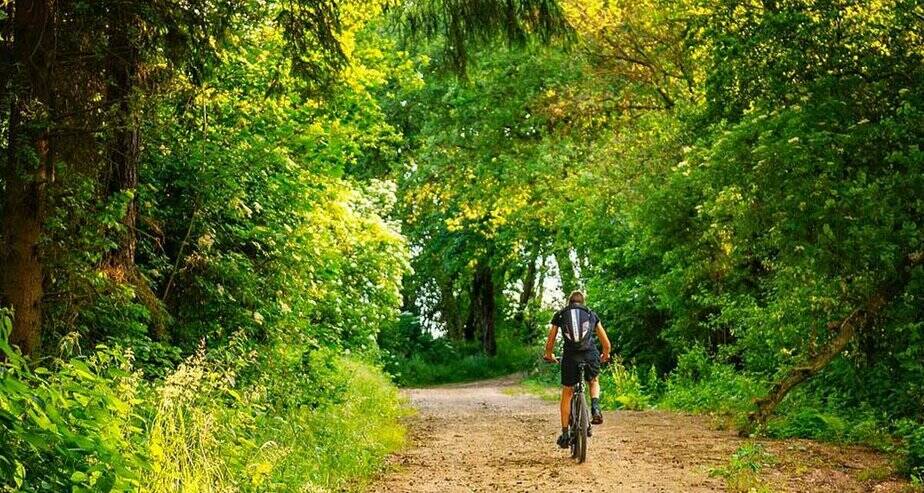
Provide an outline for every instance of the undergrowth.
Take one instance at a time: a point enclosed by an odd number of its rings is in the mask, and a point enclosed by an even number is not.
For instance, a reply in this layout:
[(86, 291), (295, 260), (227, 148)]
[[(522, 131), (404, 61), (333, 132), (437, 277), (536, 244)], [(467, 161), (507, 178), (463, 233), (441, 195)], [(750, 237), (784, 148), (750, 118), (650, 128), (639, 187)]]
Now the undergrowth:
[(455, 341), (442, 337), (434, 337), (429, 333), (422, 330), (415, 319), (406, 316), (396, 327), (380, 332), (379, 343), (384, 353), (385, 368), (400, 386), (421, 386), (479, 380), (504, 376), (527, 370), (538, 361), (541, 350), (537, 344), (523, 343), (513, 326), (501, 325), (497, 328), (497, 355), (487, 356), (478, 341)]
[[(242, 338), (219, 352), (202, 349), (188, 358), (163, 380), (148, 382), (134, 366), (131, 351), (100, 346), (93, 353), (31, 369), (2, 336), (0, 346), (4, 359), (0, 369), (0, 442), (0, 491), (41, 492), (137, 491), (150, 493), (197, 492), (264, 492), (357, 490), (379, 469), (385, 456), (403, 443), (405, 432), (398, 419), (408, 411), (393, 384), (380, 368), (359, 357), (345, 357), (334, 351), (294, 349), (305, 346), (280, 343), (256, 346)], [(8, 335), (8, 322), (0, 318), (0, 325)]]
[(710, 476), (721, 477), (725, 480), (726, 490), (735, 493), (770, 493), (770, 488), (760, 479), (760, 473), (762, 469), (776, 462), (776, 458), (759, 443), (749, 442), (740, 447), (734, 452), (725, 466), (710, 469)]

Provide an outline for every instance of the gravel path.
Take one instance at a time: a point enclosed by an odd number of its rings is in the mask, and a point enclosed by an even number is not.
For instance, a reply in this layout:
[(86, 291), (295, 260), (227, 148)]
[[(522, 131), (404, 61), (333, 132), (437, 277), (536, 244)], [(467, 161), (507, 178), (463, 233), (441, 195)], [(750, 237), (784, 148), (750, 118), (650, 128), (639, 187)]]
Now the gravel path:
[[(708, 474), (711, 468), (728, 464), (729, 456), (745, 442), (733, 432), (714, 430), (706, 417), (661, 411), (627, 412), (607, 412), (604, 424), (596, 427), (589, 443), (588, 462), (577, 466), (566, 452), (553, 444), (559, 430), (557, 404), (517, 392), (517, 378), (509, 378), (405, 391), (418, 414), (408, 421), (412, 442), (407, 449), (391, 458), (391, 468), (370, 486), (373, 492), (502, 492), (565, 491), (702, 492), (725, 491), (725, 480)], [(887, 458), (861, 447), (840, 447), (802, 440), (764, 441), (763, 444), (778, 459), (774, 465), (764, 469), (762, 479), (774, 491), (901, 491), (905, 484), (891, 476)]]

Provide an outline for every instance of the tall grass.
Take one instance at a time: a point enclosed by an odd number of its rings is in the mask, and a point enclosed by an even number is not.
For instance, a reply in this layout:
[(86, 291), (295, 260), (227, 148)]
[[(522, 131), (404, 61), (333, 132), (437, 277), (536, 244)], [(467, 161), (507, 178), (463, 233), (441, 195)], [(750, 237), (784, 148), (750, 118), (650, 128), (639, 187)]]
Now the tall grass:
[[(295, 388), (307, 386), (307, 395), (292, 390), (293, 381), (279, 382), (289, 393), (281, 393), (272, 388), (277, 382), (263, 374), (256, 384), (243, 389), (235, 388), (236, 371), (224, 366), (216, 366), (201, 355), (190, 359), (169, 377), (159, 392), (159, 403), (148, 440), (151, 462), (150, 476), (141, 491), (150, 493), (252, 491), (339, 491), (357, 489), (378, 470), (385, 456), (404, 442), (404, 430), (397, 420), (406, 412), (396, 388), (378, 368), (366, 362), (321, 351), (318, 356), (309, 357), (302, 382), (294, 382)], [(324, 381), (319, 383), (312, 375), (323, 375)], [(322, 389), (334, 389), (326, 393)]]
[(401, 446), (405, 432), (398, 419), (408, 411), (395, 386), (380, 368), (364, 359), (324, 350), (295, 349), (287, 344), (267, 345), (210, 353), (203, 349), (183, 362), (162, 381), (145, 382), (133, 366), (131, 351), (101, 347), (91, 355), (57, 363), (55, 367), (32, 367), (5, 341), (10, 322), (0, 318), (0, 389), (0, 484), (0, 491), (42, 492), (139, 491), (145, 493), (316, 492), (359, 490), (382, 465), (387, 454)]
[(276, 484), (305, 485), (317, 491), (341, 491), (345, 489), (358, 489), (378, 470), (387, 454), (399, 448), (405, 440), (405, 431), (398, 420), (409, 411), (402, 403), (396, 388), (379, 369), (362, 362), (344, 358), (335, 363), (350, 380), (342, 398), (314, 409), (304, 407), (293, 409), (285, 415), (261, 422), (259, 437), (265, 443), (273, 443), (277, 449), (287, 444), (286, 451), (266, 479)]
[(140, 491), (146, 493), (182, 491), (197, 492), (214, 492), (230, 490), (232, 484), (231, 472), (222, 455), (222, 435), (226, 434), (228, 425), (235, 421), (229, 414), (229, 408), (222, 405), (221, 398), (233, 391), (230, 385), (234, 379), (234, 373), (211, 367), (203, 352), (199, 352), (178, 367), (176, 371), (167, 377), (162, 386), (154, 391), (156, 406), (147, 441), (150, 460), (150, 471), (146, 476)]

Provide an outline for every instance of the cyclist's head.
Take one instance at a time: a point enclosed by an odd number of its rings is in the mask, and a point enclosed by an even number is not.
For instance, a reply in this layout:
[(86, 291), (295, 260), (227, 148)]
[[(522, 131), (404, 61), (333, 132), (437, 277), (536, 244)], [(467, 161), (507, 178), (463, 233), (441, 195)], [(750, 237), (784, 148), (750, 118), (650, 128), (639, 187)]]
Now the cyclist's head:
[(574, 290), (576, 291), (572, 291), (568, 298), (569, 304), (585, 304), (585, 296), (583, 292), (579, 290)]

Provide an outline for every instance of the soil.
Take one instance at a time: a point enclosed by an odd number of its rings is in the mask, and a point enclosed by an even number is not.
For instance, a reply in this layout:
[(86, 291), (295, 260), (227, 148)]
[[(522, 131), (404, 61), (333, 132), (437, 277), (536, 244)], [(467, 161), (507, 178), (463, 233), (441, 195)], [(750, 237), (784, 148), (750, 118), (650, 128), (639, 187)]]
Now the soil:
[[(554, 442), (560, 430), (557, 403), (522, 393), (515, 376), (501, 379), (404, 391), (418, 412), (408, 422), (411, 443), (405, 450), (391, 457), (388, 469), (369, 487), (372, 492), (502, 492), (566, 491), (701, 492), (726, 491), (726, 479), (710, 472), (715, 468), (728, 465), (731, 454), (748, 441), (731, 430), (719, 430), (707, 416), (661, 411), (606, 411), (604, 424), (594, 427), (586, 464), (575, 464), (567, 450), (558, 449)], [(805, 440), (758, 440), (776, 459), (760, 470), (759, 491), (790, 491), (905, 492), (908, 484), (894, 475), (888, 457), (863, 447), (833, 445)]]

